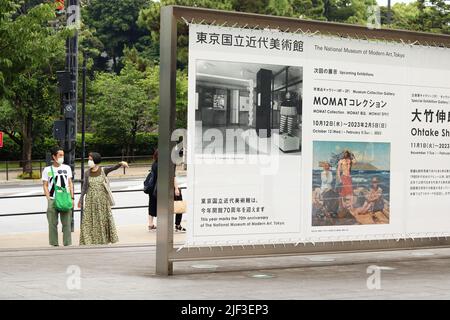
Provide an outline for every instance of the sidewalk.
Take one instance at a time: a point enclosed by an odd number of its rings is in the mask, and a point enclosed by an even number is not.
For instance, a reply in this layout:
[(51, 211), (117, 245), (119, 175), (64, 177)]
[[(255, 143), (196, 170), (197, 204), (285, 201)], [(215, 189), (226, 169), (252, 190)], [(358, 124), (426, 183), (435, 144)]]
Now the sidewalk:
[[(48, 248), (48, 232), (28, 232), (26, 233), (4, 234), (0, 234), (0, 249), (41, 248)], [(146, 228), (146, 225), (127, 225), (125, 226), (117, 226), (117, 230), (119, 238), (119, 242), (113, 245), (156, 245), (156, 231), (149, 232)], [(73, 247), (79, 246), (79, 230), (75, 230), (72, 234)], [(174, 239), (175, 243), (184, 243), (185, 233), (174, 233)], [(61, 247), (63, 245), (61, 227), (59, 226), (59, 241)]]
[[(0, 251), (0, 299), (44, 299), (48, 300), (65, 299), (222, 299), (244, 300), (249, 299), (431, 299), (450, 299), (450, 249), (439, 249), (415, 251), (376, 252), (337, 254), (322, 256), (303, 256), (223, 260), (194, 262), (180, 262), (174, 264), (174, 276), (167, 278), (155, 276), (155, 246), (127, 246), (103, 248), (62, 248), (35, 250), (16, 250)], [(371, 275), (367, 270), (372, 264), (383, 268), (380, 274), (380, 289), (369, 289), (367, 284)], [(210, 269), (200, 269), (209, 265), (216, 268)], [(412, 256), (413, 252), (422, 256)], [(423, 254), (435, 254), (430, 257)]]

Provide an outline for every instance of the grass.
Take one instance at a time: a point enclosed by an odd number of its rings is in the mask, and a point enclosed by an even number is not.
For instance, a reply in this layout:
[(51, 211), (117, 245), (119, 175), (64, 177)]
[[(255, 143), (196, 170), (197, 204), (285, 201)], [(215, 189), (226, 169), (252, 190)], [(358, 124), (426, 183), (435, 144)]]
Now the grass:
[(17, 176), (18, 179), (29, 180), (36, 180), (40, 179), (40, 172), (38, 171), (34, 171), (31, 173), (22, 173)]

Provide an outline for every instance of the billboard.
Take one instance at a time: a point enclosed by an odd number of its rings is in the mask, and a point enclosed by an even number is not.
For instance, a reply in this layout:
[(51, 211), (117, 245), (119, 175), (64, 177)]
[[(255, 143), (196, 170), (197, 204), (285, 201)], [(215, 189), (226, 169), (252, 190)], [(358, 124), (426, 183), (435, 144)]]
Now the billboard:
[(409, 237), (443, 236), (450, 233), (450, 113), (450, 49), (317, 35), (289, 33), (273, 30), (253, 30), (190, 24), (189, 56), (188, 149), (188, 229), (187, 242), (191, 246), (319, 242), (347, 240), (395, 239)]

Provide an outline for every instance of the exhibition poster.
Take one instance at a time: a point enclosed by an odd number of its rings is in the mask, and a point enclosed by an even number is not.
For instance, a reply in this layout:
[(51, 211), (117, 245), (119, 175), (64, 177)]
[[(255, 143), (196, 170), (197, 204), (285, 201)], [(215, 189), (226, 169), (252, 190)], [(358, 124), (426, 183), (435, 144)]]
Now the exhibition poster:
[(450, 229), (448, 210), (450, 203), (450, 50), (445, 48), (297, 33), (288, 33), (275, 30), (255, 30), (190, 24), (189, 40), (189, 87), (187, 152), (188, 164), (188, 229), (187, 244), (197, 246), (322, 242), (349, 240), (394, 239), (448, 235)]

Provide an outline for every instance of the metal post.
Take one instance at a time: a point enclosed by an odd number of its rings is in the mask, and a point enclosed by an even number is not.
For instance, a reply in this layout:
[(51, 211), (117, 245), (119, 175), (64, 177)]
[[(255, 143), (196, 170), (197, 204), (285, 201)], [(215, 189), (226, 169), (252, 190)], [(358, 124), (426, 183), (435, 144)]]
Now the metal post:
[(164, 276), (172, 275), (173, 271), (173, 264), (169, 259), (170, 254), (173, 249), (173, 230), (174, 226), (173, 215), (174, 183), (174, 166), (171, 160), (171, 151), (172, 147), (171, 134), (173, 132), (175, 124), (176, 100), (176, 68), (177, 36), (177, 22), (173, 15), (173, 7), (161, 7), (160, 50), (160, 97), (159, 120), (159, 139), (158, 143), (159, 155), (158, 160), (157, 201), (157, 215), (158, 219), (157, 236), (156, 261), (156, 274)]
[[(84, 165), (85, 159), (85, 119), (86, 97), (86, 86), (87, 64), (87, 55), (85, 51), (83, 55), (82, 78), (82, 100), (81, 123), (82, 129), (81, 136), (81, 173), (81, 187), (83, 186), (85, 177), (84, 173), (85, 169)], [(84, 204), (82, 201), (82, 205), (80, 209), (80, 225), (83, 220), (83, 210)]]
[(6, 162), (6, 179), (8, 182), (9, 178), (9, 172), (8, 163), (8, 159)]
[[(72, 181), (75, 181), (75, 153), (77, 129), (77, 102), (78, 80), (78, 31), (76, 28), (74, 34), (66, 40), (66, 69), (70, 74), (70, 79), (73, 83), (72, 88), (63, 98), (63, 106), (64, 118), (66, 123), (64, 147), (65, 151), (65, 162), (72, 168)], [(80, 11), (80, 5), (79, 0), (69, 0), (67, 3), (67, 26), (74, 26), (78, 23)], [(74, 231), (74, 208), (72, 211), (71, 227), (73, 233)]]

